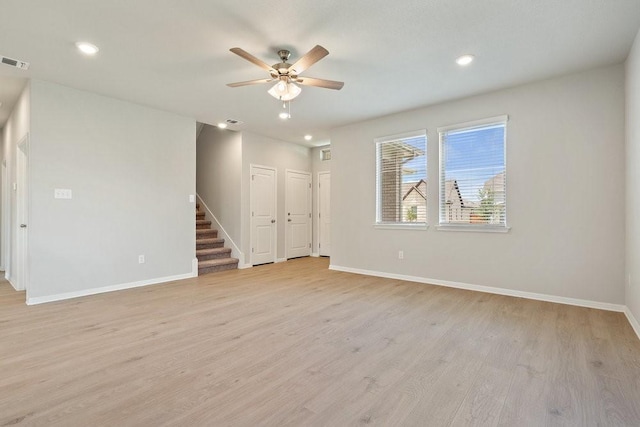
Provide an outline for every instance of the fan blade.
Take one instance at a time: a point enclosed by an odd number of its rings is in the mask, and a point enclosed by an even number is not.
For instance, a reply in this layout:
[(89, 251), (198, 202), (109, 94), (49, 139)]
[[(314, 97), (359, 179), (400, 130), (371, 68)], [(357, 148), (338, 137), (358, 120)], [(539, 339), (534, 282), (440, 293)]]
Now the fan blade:
[(269, 78), (267, 79), (260, 79), (247, 81), (232, 83), (227, 84), (227, 86), (232, 87), (237, 87), (257, 84), (268, 83), (274, 80), (275, 79)]
[(270, 72), (275, 72), (275, 70), (269, 65), (247, 52), (240, 48), (236, 47), (230, 49), (230, 51), (252, 63)]
[(340, 90), (344, 86), (343, 82), (312, 78), (308, 77), (298, 77), (295, 82), (305, 85), (313, 86), (331, 89)]
[(293, 70), (293, 74), (300, 74), (314, 64), (329, 54), (329, 53), (323, 46), (317, 45), (292, 65), (288, 70)]

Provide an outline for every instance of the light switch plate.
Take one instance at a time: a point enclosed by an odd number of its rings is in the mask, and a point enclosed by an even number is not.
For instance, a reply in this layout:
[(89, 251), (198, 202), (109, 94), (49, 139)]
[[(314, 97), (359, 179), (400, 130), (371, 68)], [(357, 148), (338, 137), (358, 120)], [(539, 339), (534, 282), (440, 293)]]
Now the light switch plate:
[(195, 195), (189, 195), (189, 202), (194, 203), (195, 201)]
[(54, 189), (54, 198), (57, 199), (72, 199), (72, 190), (70, 189)]

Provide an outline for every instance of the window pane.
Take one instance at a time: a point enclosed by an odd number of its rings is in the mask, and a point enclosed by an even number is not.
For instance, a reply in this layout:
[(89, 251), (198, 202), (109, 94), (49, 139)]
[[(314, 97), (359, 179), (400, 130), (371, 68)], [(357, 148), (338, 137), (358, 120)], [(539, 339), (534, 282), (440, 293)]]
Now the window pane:
[(440, 134), (441, 148), (441, 171), (440, 224), (506, 225), (506, 188), (505, 165), (505, 122), (500, 122), (484, 126), (451, 130)]
[(377, 223), (426, 223), (426, 196), (427, 192), (426, 171), (426, 134), (417, 136), (377, 141)]

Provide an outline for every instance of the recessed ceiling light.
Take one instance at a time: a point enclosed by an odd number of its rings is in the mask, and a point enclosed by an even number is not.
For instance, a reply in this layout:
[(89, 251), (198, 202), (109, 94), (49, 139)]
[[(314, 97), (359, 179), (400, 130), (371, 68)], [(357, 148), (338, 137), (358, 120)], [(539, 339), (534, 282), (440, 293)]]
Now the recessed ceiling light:
[(305, 135), (304, 138), (307, 142), (308, 141), (312, 140), (312, 135)]
[(285, 112), (281, 112), (280, 114), (279, 112), (279, 117), (284, 120), (285, 119), (289, 119), (290, 117), (289, 113)]
[(468, 54), (466, 54), (461, 56), (456, 59), (456, 63), (461, 66), (465, 66), (470, 64), (474, 59), (474, 55)]
[(224, 129), (228, 127), (227, 123), (221, 122), (217, 124), (217, 127), (221, 129)]
[(94, 55), (99, 51), (98, 47), (90, 43), (86, 42), (78, 42), (77, 41), (76, 46), (83, 54), (90, 55)]

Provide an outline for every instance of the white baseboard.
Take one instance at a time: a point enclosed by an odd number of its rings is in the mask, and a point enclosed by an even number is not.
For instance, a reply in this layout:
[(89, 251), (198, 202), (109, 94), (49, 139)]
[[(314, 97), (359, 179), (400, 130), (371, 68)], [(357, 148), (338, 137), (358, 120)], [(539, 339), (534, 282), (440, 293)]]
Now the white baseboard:
[(254, 266), (251, 264), (242, 264), (242, 266), (239, 262), (238, 267), (238, 269), (244, 269), (251, 268)]
[(625, 308), (624, 312), (628, 320), (639, 339), (640, 339), (640, 324), (638, 320), (636, 319), (631, 311), (628, 307), (625, 307)]
[(311, 253), (310, 256), (313, 257), (318, 257), (320, 256), (319, 253)]
[(550, 302), (578, 306), (618, 312), (626, 312), (626, 306), (619, 304), (615, 304), (586, 300), (564, 297), (529, 292), (471, 284), (412, 276), (345, 267), (334, 265), (330, 265), (328, 269), (338, 271), (380, 277), (448, 287), (482, 292)]
[(197, 277), (197, 260), (195, 272), (184, 274), (164, 277), (127, 283), (95, 288), (40, 297), (27, 297), (26, 304), (29, 305), (34, 305), (51, 302), (70, 299), (80, 297), (134, 288), (163, 283)]
[(222, 236), (221, 237), (225, 239), (225, 243), (228, 243), (230, 246), (232, 251), (231, 256), (240, 260), (238, 265), (245, 265), (245, 258), (244, 254), (239, 248), (234, 241), (229, 235), (221, 224), (200, 196), (196, 193), (197, 198), (199, 202), (204, 208), (209, 219), (214, 223), (216, 228)]
[(285, 262), (288, 260), (285, 258), (277, 258), (274, 263), (278, 263)]

